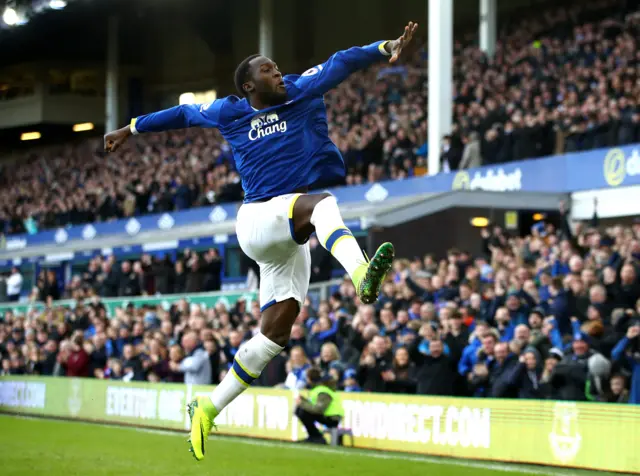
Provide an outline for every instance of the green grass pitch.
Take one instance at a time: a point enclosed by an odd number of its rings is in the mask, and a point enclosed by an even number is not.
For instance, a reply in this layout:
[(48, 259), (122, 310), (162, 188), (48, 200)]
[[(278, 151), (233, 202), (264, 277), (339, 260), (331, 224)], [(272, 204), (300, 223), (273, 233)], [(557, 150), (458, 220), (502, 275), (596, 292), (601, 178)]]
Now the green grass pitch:
[(596, 474), (590, 472), (528, 466), (506, 465), (495, 463), (449, 460), (408, 455), (365, 451), (213, 436), (208, 442), (206, 459), (199, 463), (194, 461), (189, 452), (185, 434), (148, 431), (75, 422), (31, 419), (0, 415), (0, 474), (7, 476), (15, 475), (84, 476), (100, 475), (171, 476), (217, 475), (232, 476), (302, 476), (309, 475), (332, 476), (393, 476), (449, 476), (470, 475), (477, 476), (544, 475), (567, 476)]

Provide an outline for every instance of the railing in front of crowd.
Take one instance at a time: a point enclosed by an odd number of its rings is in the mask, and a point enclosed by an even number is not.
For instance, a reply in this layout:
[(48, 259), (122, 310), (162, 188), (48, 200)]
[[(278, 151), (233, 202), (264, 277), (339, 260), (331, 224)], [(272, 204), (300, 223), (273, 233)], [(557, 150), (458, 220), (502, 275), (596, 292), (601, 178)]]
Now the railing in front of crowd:
[[(244, 299), (247, 303), (247, 308), (249, 312), (251, 303), (258, 298), (257, 290), (241, 290), (200, 293), (109, 298), (100, 298), (100, 302), (106, 307), (108, 317), (114, 317), (117, 308), (122, 308), (131, 304), (135, 307), (150, 306), (155, 307), (159, 305), (168, 310), (174, 304), (184, 299), (189, 303), (199, 305), (205, 309), (215, 307), (218, 303), (222, 303), (230, 310), (239, 300)], [(24, 303), (10, 303), (0, 304), (0, 319), (4, 317), (7, 311), (11, 311), (15, 314), (26, 315), (36, 312), (44, 312), (50, 307), (45, 303), (40, 301)], [(332, 292), (343, 282), (339, 279), (329, 281), (310, 284), (308, 296), (314, 306), (318, 305), (320, 301), (328, 299)], [(51, 308), (75, 308), (77, 302), (72, 299), (53, 301)]]
[[(628, 145), (492, 165), (429, 176), (414, 177), (402, 180), (388, 180), (373, 184), (333, 188), (329, 190), (336, 196), (341, 207), (368, 203), (375, 206), (397, 199), (427, 194), (444, 193), (463, 190), (497, 192), (572, 193), (583, 191), (612, 189), (640, 184), (640, 143)], [(196, 235), (200, 238), (217, 236), (219, 242), (227, 242), (229, 234), (233, 233), (238, 204), (223, 204), (214, 206), (142, 216), (102, 223), (94, 223), (41, 231), (33, 235), (25, 234), (9, 236), (0, 248), (0, 260), (13, 261), (17, 254), (36, 249), (47, 250), (27, 256), (36, 256), (59, 253), (63, 245), (66, 250), (86, 251), (108, 247), (147, 243), (148, 233), (160, 234), (166, 240), (194, 238), (194, 230), (200, 226), (201, 232)], [(187, 236), (178, 236), (185, 227), (189, 227)], [(116, 240), (107, 244), (106, 238)], [(364, 216), (359, 212), (358, 217)]]

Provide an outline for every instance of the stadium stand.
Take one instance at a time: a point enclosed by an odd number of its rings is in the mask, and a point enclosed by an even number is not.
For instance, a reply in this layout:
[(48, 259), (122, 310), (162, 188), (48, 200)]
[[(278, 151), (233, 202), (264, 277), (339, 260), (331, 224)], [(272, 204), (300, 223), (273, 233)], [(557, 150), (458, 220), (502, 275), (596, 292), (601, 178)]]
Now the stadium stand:
[[(476, 46), (460, 41), (455, 45), (454, 125), (452, 134), (440, 144), (427, 144), (425, 53), (419, 54), (413, 64), (393, 68), (377, 67), (356, 75), (326, 97), (332, 138), (344, 154), (348, 169), (347, 184), (374, 182), (384, 178), (396, 179), (425, 174), (428, 147), (441, 147), (444, 170), (470, 167), (640, 141), (640, 84), (637, 43), (640, 16), (633, 1), (622, 6), (614, 0), (603, 0), (552, 9), (539, 16), (513, 25), (500, 37), (495, 58), (489, 61)], [(44, 229), (241, 200), (242, 193), (229, 148), (214, 131), (183, 131), (139, 137), (117, 155), (103, 156), (99, 140), (32, 151), (9, 164), (0, 165), (0, 228), (5, 234), (34, 233)]]
[[(258, 460), (264, 475), (320, 467), (327, 475), (355, 471), (384, 474), (386, 462), (412, 475), (432, 466), (441, 474), (530, 473), (576, 475), (587, 469), (640, 475), (640, 460), (633, 450), (640, 436), (640, 342), (640, 0), (567, 0), (481, 1), (441, 3), (416, 0), (391, 8), (398, 19), (415, 8), (422, 32), (441, 40), (392, 65), (386, 61), (354, 74), (324, 96), (331, 139), (344, 155), (347, 174), (342, 188), (322, 187), (341, 223), (325, 238), (312, 213), (308, 230), (311, 277), (307, 295), (264, 297), (270, 274), (250, 258), (238, 216), (244, 192), (230, 146), (214, 128), (134, 135), (120, 149), (105, 154), (103, 140), (70, 124), (101, 127), (103, 108), (107, 131), (127, 124), (127, 117), (186, 100), (230, 93), (222, 79), (258, 40), (260, 53), (300, 67), (342, 44), (359, 44), (369, 29), (383, 32), (396, 21), (383, 5), (347, 3), (256, 0), (246, 4), (192, 0), (144, 8), (134, 2), (7, 1), (0, 13), (0, 36), (35, 48), (52, 37), (35, 31), (57, 21), (73, 35), (69, 47), (57, 40), (33, 58), (46, 58), (53, 49), (69, 48), (69, 70), (56, 85), (38, 76), (13, 83), (14, 76), (0, 77), (0, 104), (36, 98), (42, 118), (0, 127), (0, 136), (16, 141), (0, 149), (0, 415), (7, 472), (20, 474), (42, 468), (54, 476), (87, 466), (83, 473), (141, 471), (181, 474), (187, 452), (166, 435), (189, 430), (189, 451), (200, 461), (215, 417), (207, 462), (228, 473), (252, 472)], [(433, 143), (449, 125), (448, 75), (434, 75), (434, 64), (448, 65), (449, 19), (454, 23), (452, 133)], [(381, 277), (379, 297), (372, 305), (342, 255)], [(334, 16), (349, 20), (356, 13), (367, 19), (351, 31), (328, 39), (324, 29)], [(293, 202), (282, 215), (288, 246), (297, 241), (298, 212)], [(384, 275), (373, 253), (382, 242), (396, 246), (391, 270)], [(96, 116), (81, 118), (67, 100), (96, 98)], [(81, 58), (87, 58), (72, 90), (86, 92), (56, 99), (47, 89), (67, 95)], [(30, 143), (18, 136), (26, 126), (42, 136)], [(333, 247), (345, 235), (353, 246), (343, 255)], [(38, 456), (20, 450), (28, 432)], [(69, 114), (48, 121), (52, 103)], [(292, 442), (347, 446), (355, 448), (313, 448)], [(327, 439), (314, 438), (310, 413)], [(281, 333), (268, 332), (275, 320), (288, 324)], [(442, 91), (438, 115), (428, 104)], [(260, 122), (257, 102), (246, 120)], [(466, 21), (474, 25), (469, 35), (458, 35)], [(11, 64), (21, 55), (0, 53)], [(14, 9), (15, 25), (2, 17)]]
[[(359, 305), (350, 279), (339, 285), (329, 299), (313, 307), (310, 301), (301, 311), (286, 353), (272, 361), (256, 384), (297, 388), (303, 385), (305, 369), (315, 362), (345, 390), (513, 398), (549, 398), (566, 400), (640, 403), (640, 367), (635, 356), (640, 350), (640, 292), (638, 260), (640, 256), (640, 225), (601, 227), (595, 214), (592, 223), (572, 225), (565, 213), (562, 227), (536, 226), (528, 237), (511, 236), (499, 227), (481, 230), (484, 254), (473, 257), (463, 251), (452, 250), (441, 262), (429, 255), (411, 260), (397, 260), (376, 307)], [(250, 308), (244, 300), (205, 308), (180, 301), (171, 306), (119, 307), (110, 320), (99, 297), (112, 276), (121, 295), (128, 296), (132, 287), (144, 290), (163, 281), (178, 282), (175, 277), (167, 279), (170, 263), (163, 264), (166, 268), (151, 266), (146, 276), (141, 262), (120, 269), (94, 261), (92, 269), (72, 293), (82, 304), (74, 309), (54, 305), (22, 314), (7, 311), (0, 325), (0, 349), (3, 375), (32, 374), (175, 382), (184, 378), (176, 369), (184, 354), (186, 330), (197, 331), (200, 345), (209, 353), (213, 384), (225, 374), (241, 344), (259, 329), (260, 311), (256, 302)], [(215, 263), (215, 255), (205, 259)]]

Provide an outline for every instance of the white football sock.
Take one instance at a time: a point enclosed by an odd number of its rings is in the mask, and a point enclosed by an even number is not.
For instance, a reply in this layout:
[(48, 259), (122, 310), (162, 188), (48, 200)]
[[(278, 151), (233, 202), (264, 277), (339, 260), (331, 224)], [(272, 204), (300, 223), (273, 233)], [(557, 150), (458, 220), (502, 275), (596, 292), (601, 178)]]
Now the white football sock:
[(366, 262), (365, 258), (361, 249), (351, 232), (345, 225), (341, 216), (335, 197), (331, 196), (319, 202), (314, 209), (310, 221), (315, 226), (316, 234), (320, 243), (336, 258), (352, 278), (355, 271), (358, 267)]
[(233, 365), (223, 380), (213, 391), (210, 397), (213, 405), (217, 411), (219, 413), (248, 387), (261, 373), (266, 366), (274, 357), (282, 352), (284, 348), (273, 342), (261, 333), (257, 333), (251, 340), (241, 346), (234, 359)]

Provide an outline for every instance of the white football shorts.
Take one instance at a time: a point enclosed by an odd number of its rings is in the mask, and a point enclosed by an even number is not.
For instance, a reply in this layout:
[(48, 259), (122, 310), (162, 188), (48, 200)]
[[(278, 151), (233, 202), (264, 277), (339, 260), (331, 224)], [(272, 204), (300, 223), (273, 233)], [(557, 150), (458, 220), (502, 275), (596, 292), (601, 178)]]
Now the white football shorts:
[(287, 194), (262, 202), (243, 204), (238, 211), (236, 223), (237, 238), (244, 253), (260, 265), (260, 306), (263, 311), (278, 302), (293, 298), (303, 305), (308, 291), (311, 271), (311, 261), (309, 244), (298, 244), (293, 237), (293, 207), (300, 194)]

